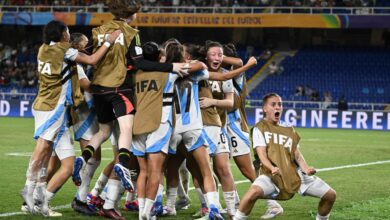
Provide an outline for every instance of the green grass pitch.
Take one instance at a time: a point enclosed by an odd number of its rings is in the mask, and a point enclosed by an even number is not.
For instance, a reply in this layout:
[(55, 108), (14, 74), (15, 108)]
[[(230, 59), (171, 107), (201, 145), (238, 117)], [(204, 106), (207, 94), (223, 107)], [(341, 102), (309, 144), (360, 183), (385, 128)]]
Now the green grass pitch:
[[(309, 165), (319, 169), (361, 164), (380, 161), (388, 161), (380, 164), (369, 165), (318, 172), (317, 176), (321, 177), (337, 191), (337, 199), (330, 219), (390, 219), (390, 192), (389, 188), (390, 180), (390, 136), (389, 132), (379, 131), (338, 130), (334, 129), (297, 129), (301, 136), (301, 149)], [(18, 215), (3, 216), (10, 213), (20, 212), (21, 199), (19, 193), (23, 186), (30, 153), (34, 148), (35, 142), (32, 138), (34, 128), (33, 119), (13, 118), (0, 118), (0, 215), (2, 219), (43, 219), (41, 216)], [(292, 200), (281, 202), (284, 209), (284, 214), (276, 219), (289, 219), (293, 220), (300, 219), (314, 219), (318, 202), (317, 198), (303, 197), (297, 194)], [(57, 194), (52, 203), (53, 207), (70, 204), (75, 192), (74, 184), (69, 180)], [(192, 190), (191, 193), (192, 204), (188, 210), (179, 211), (176, 217), (160, 219), (192, 219), (191, 215), (200, 207), (195, 194)], [(265, 202), (259, 199), (249, 219), (259, 219), (265, 209)], [(57, 210), (63, 213), (62, 219), (85, 219), (85, 217), (75, 213), (68, 207)], [(111, 157), (110, 145), (104, 144), (103, 159), (102, 165), (106, 164)], [(232, 168), (236, 182), (244, 179), (232, 161)], [(249, 187), (249, 183), (236, 184), (241, 197)], [(137, 219), (137, 213), (122, 212), (127, 219)], [(95, 174), (94, 182), (99, 174)], [(98, 219), (98, 217), (87, 219)]]

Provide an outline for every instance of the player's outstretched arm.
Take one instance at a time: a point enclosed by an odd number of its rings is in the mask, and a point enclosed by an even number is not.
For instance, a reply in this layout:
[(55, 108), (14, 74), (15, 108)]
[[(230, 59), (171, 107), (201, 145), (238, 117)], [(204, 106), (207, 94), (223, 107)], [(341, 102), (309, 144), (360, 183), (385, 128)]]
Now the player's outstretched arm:
[(238, 68), (225, 73), (215, 72), (209, 72), (209, 79), (212, 80), (221, 81), (225, 81), (233, 78), (240, 75), (242, 73), (246, 71), (252, 67), (257, 65), (257, 61), (255, 57), (250, 57), (250, 58), (246, 64), (245, 65)]
[(231, 57), (224, 56), (222, 61), (224, 64), (228, 64), (233, 66), (233, 69), (236, 69), (243, 66), (243, 62), (241, 58)]
[(298, 147), (295, 152), (295, 159), (298, 164), (304, 173), (310, 176), (315, 174), (316, 172), (316, 171), (313, 167), (309, 167), (304, 158), (302, 154), (299, 149)]
[(215, 106), (221, 108), (227, 109), (231, 109), (233, 107), (234, 103), (234, 93), (232, 92), (230, 93), (225, 93), (225, 97), (223, 100), (207, 98), (208, 97), (202, 97), (199, 99), (200, 101), (199, 103), (201, 108), (207, 108), (211, 106)]
[(186, 66), (188, 69), (189, 74), (190, 73), (193, 73), (199, 71), (208, 69), (206, 65), (202, 62), (198, 61), (193, 61), (189, 63)]
[(88, 55), (80, 52), (79, 53), (75, 60), (75, 62), (85, 64), (92, 65), (96, 65), (104, 55), (105, 55), (109, 48), (111, 44), (115, 42), (115, 41), (119, 36), (122, 32), (120, 30), (116, 30), (108, 36), (106, 40), (107, 44), (105, 43), (93, 54), (92, 55)]

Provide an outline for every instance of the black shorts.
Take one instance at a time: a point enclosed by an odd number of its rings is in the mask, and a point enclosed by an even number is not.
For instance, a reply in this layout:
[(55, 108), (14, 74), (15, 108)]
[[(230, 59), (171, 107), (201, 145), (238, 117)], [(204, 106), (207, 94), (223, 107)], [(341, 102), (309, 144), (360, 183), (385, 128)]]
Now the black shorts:
[(98, 118), (98, 122), (104, 124), (112, 121), (122, 116), (130, 114), (135, 114), (134, 98), (134, 94), (133, 89), (129, 88), (130, 87), (125, 88), (122, 86), (118, 88), (113, 88), (105, 87), (94, 85), (92, 85), (94, 104)]

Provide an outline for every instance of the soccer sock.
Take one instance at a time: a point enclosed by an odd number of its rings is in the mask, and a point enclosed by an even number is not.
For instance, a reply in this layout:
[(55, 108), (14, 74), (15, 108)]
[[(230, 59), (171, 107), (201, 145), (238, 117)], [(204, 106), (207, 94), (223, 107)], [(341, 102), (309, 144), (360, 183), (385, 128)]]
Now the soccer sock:
[(207, 192), (206, 195), (207, 199), (209, 203), (209, 209), (215, 208), (219, 210), (219, 207), (221, 207), (218, 197), (219, 197), (217, 192)]
[(120, 164), (126, 168), (129, 169), (130, 161), (130, 151), (128, 149), (124, 148), (121, 148), (120, 147), (118, 156)]
[(120, 210), (121, 209), (120, 205), (121, 203), (121, 199), (125, 191), (125, 189), (122, 184), (120, 184), (119, 189), (119, 193), (117, 195), (115, 202), (115, 208), (116, 210)]
[(161, 184), (159, 184), (157, 193), (156, 198), (156, 202), (158, 202), (162, 204), (163, 200), (163, 196), (164, 186)]
[(116, 201), (118, 197), (120, 191), (120, 187), (121, 183), (119, 180), (109, 179), (107, 183), (107, 190), (105, 202), (103, 206), (104, 209), (114, 209)]
[(145, 203), (145, 198), (138, 198), (138, 209), (140, 214), (144, 211)]
[(25, 187), (26, 196), (27, 198), (25, 202), (26, 202), (30, 209), (34, 207), (34, 201), (33, 197), (34, 191), (36, 187), (37, 182), (35, 180), (31, 181), (30, 180), (26, 180)]
[(168, 188), (167, 193), (167, 199), (166, 204), (168, 207), (175, 208), (175, 204), (176, 200), (178, 187), (171, 187), (173, 188)]
[(145, 204), (144, 208), (142, 212), (142, 216), (148, 216), (149, 218), (152, 208), (153, 208), (154, 200), (153, 200), (146, 198), (145, 200)]
[(134, 189), (132, 192), (127, 192), (126, 198), (126, 202), (128, 202), (136, 200), (137, 195), (136, 191), (137, 193), (136, 183), (133, 183)]
[(227, 210), (228, 215), (230, 216), (234, 216), (236, 211), (235, 204), (235, 191), (232, 191), (228, 192), (223, 192), (223, 194)]
[(45, 195), (47, 183), (45, 182), (38, 182), (36, 185), (33, 195), (33, 196), (35, 203), (40, 204), (44, 202)]
[(200, 202), (203, 208), (204, 207), (206, 206), (207, 208), (207, 201), (206, 203), (205, 197), (201, 189), (202, 188), (197, 188), (195, 189), (198, 196)]
[(316, 220), (328, 220), (330, 215), (330, 212), (328, 215), (324, 216), (322, 216), (317, 213)]
[(249, 217), (247, 216), (243, 213), (238, 210), (237, 209), (235, 216), (234, 215), (233, 220), (245, 220)]
[(81, 155), (85, 161), (85, 162), (89, 162), (88, 161), (93, 155), (95, 151), (95, 150), (91, 145), (87, 145), (89, 146), (86, 146), (82, 153), (82, 155)]
[(45, 195), (44, 201), (42, 206), (42, 210), (44, 211), (48, 211), (49, 207), (49, 205), (50, 201), (54, 198), (55, 194), (55, 193), (50, 192), (46, 190)]
[(266, 200), (267, 206), (269, 208), (275, 208), (276, 207), (277, 208), (282, 206), (276, 201), (274, 200)]
[(81, 175), (82, 179), (82, 183), (79, 187), (77, 193), (77, 199), (82, 202), (86, 202), (87, 198), (88, 191), (90, 186), (90, 183), (94, 173), (99, 165), (100, 165), (100, 161), (96, 161), (96, 159), (95, 158), (91, 158), (87, 163), (85, 170), (82, 171)]
[(235, 208), (238, 209), (240, 202), (240, 200), (239, 195), (237, 190), (235, 190)]
[(95, 196), (99, 196), (103, 189), (106, 184), (107, 184), (108, 178), (104, 173), (101, 173), (98, 179), (95, 184), (94, 188), (93, 189), (91, 192), (92, 195)]
[(145, 198), (138, 198), (139, 213), (139, 219), (141, 219), (141, 216), (143, 212), (145, 205)]

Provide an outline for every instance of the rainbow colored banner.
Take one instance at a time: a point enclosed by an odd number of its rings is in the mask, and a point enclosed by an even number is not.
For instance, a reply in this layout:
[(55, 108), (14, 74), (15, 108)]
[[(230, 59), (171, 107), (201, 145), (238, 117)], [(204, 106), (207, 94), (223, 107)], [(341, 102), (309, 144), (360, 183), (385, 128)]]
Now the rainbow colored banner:
[[(133, 22), (132, 26), (145, 27), (198, 27), (213, 28), (217, 27), (226, 28), (263, 28), (267, 27), (278, 28), (339, 28), (390, 28), (390, 16), (346, 15), (301, 14), (188, 14), (174, 14), (170, 13), (166, 14), (140, 13), (137, 16), (137, 20)], [(60, 20), (71, 26), (97, 26), (105, 23), (114, 18), (110, 13), (61, 13), (63, 12), (47, 13), (19, 12), (2, 12), (0, 15), (0, 25), (46, 25), (51, 19)]]

